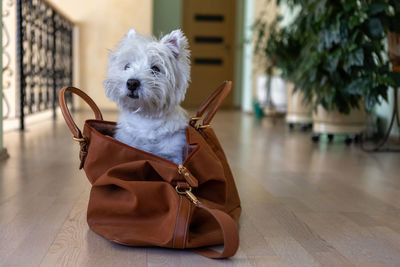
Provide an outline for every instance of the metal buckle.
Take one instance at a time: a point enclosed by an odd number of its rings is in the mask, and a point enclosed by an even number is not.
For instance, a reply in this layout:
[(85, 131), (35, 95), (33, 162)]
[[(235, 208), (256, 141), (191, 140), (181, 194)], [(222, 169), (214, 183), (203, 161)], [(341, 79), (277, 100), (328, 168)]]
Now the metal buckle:
[(85, 160), (87, 155), (87, 150), (88, 143), (86, 138), (84, 137), (80, 138), (73, 136), (73, 140), (79, 142), (80, 148), (79, 156), (80, 160), (79, 170), (80, 169), (82, 169), (84, 165)]
[(73, 135), (73, 140), (77, 141), (78, 142), (86, 142), (86, 139), (84, 138), (78, 138), (74, 136)]
[(195, 195), (191, 192), (192, 190), (192, 188), (191, 187), (185, 188), (182, 192), (178, 185), (175, 188), (176, 192), (181, 195), (186, 195), (192, 203), (196, 205), (196, 206), (201, 203), (200, 202)]
[(208, 124), (203, 125), (200, 124), (196, 126), (196, 128), (197, 130), (211, 127), (211, 126), (212, 125)]
[(209, 124), (202, 125), (201, 123), (197, 124), (196, 123), (201, 119), (203, 118), (201, 117), (193, 116), (195, 117), (191, 117), (190, 122), (190, 124), (196, 128), (197, 130), (207, 128), (212, 126)]
[(193, 121), (197, 121), (201, 119), (203, 117), (198, 117), (194, 116), (193, 118), (192, 116), (190, 120)]

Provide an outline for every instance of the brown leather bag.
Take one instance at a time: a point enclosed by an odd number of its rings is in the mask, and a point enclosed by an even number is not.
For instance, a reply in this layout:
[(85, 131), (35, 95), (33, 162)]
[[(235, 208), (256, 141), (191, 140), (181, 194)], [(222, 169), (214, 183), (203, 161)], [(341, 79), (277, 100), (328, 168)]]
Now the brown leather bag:
[[(235, 255), (239, 242), (237, 225), (241, 211), (240, 200), (226, 157), (216, 136), (209, 124), (224, 99), (231, 89), (231, 82), (227, 81), (215, 90), (200, 108), (195, 117), (190, 120), (186, 132), (188, 152), (183, 164), (179, 166), (172, 162), (122, 143), (112, 138), (116, 123), (103, 120), (99, 109), (90, 97), (77, 88), (65, 87), (60, 92), (59, 98), (61, 110), (74, 139), (80, 143), (80, 168), (84, 169), (92, 186), (87, 213), (88, 226), (95, 232), (116, 243), (131, 246), (156, 246), (181, 249), (194, 247), (197, 253), (212, 258), (225, 258)], [(76, 94), (89, 104), (95, 115), (96, 120), (86, 120), (82, 133), (74, 122), (65, 101), (66, 91)], [(222, 253), (206, 247), (224, 244)], [(214, 103), (200, 125), (198, 122), (212, 103)]]

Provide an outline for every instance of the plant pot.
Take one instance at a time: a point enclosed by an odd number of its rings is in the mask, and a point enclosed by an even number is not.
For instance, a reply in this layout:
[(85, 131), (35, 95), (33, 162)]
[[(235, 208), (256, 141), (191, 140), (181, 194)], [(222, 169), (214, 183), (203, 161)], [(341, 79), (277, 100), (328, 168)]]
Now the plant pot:
[(321, 106), (318, 106), (317, 111), (312, 113), (313, 123), (313, 132), (316, 133), (339, 134), (359, 134), (365, 130), (366, 126), (366, 113), (364, 109), (355, 109), (351, 110), (350, 115), (342, 114), (336, 111), (328, 111)]
[(312, 123), (312, 108), (311, 104), (304, 104), (303, 101), (304, 94), (300, 91), (293, 92), (294, 86), (292, 83), (287, 83), (287, 107), (286, 122), (290, 124), (296, 123), (307, 124)]
[[(277, 76), (271, 76), (271, 79), (269, 80), (269, 77), (265, 75), (259, 75), (257, 78), (257, 99), (260, 104), (261, 108), (263, 108), (266, 115), (271, 114), (284, 114), (286, 111), (287, 102), (286, 95), (286, 88), (285, 81), (281, 77)], [(270, 84), (270, 88), (269, 93), (267, 88), (268, 79)]]

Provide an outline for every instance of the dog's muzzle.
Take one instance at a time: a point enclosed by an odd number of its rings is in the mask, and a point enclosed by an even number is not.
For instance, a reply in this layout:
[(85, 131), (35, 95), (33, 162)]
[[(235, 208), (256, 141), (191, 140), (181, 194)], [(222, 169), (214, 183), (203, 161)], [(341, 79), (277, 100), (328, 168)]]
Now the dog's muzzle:
[(127, 89), (129, 90), (128, 97), (136, 99), (140, 97), (139, 96), (138, 90), (140, 86), (140, 81), (136, 79), (128, 79), (127, 82)]

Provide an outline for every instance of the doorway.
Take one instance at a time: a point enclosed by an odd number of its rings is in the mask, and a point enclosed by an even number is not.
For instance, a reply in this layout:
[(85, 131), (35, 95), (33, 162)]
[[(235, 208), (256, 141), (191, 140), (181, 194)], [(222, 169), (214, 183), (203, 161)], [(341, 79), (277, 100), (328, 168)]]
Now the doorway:
[[(235, 65), (235, 51), (236, 1), (228, 0), (204, 0), (200, 1), (196, 0), (185, 0), (183, 1), (182, 27), (188, 39), (191, 52), (191, 83), (187, 92), (183, 106), (187, 108), (198, 108), (210, 93), (224, 81), (234, 79)], [(234, 89), (223, 103), (223, 107), (229, 108), (234, 106)]]

